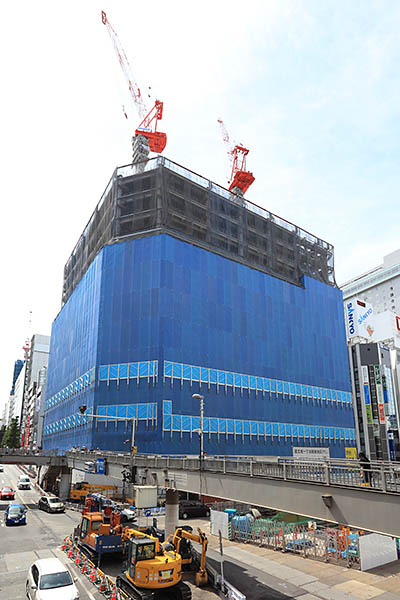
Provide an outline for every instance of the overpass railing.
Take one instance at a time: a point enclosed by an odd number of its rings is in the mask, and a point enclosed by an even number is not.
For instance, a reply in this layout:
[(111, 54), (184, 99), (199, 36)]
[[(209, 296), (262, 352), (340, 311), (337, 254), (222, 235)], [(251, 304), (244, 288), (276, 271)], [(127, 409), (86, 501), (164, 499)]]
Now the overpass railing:
[[(93, 451), (66, 452), (67, 458), (82, 461), (95, 460), (98, 455), (107, 459), (111, 463), (151, 468), (196, 471), (238, 475), (252, 477), (269, 478), (331, 486), (358, 488), (368, 491), (376, 491), (395, 494), (400, 494), (400, 462), (371, 462), (369, 466), (360, 464), (358, 460), (346, 460), (342, 459), (318, 461), (302, 460), (284, 457), (273, 457), (269, 458), (241, 456), (204, 456), (201, 461), (199, 456), (177, 455), (149, 455), (139, 454), (132, 456), (127, 453), (100, 451)], [(9, 454), (25, 456), (30, 453), (24, 450), (11, 450)]]
[[(303, 460), (288, 458), (272, 458), (233, 456), (206, 456), (200, 461), (199, 456), (175, 455), (146, 455), (138, 454), (132, 457), (128, 454), (98, 451), (102, 457), (107, 457), (109, 461), (124, 464), (131, 464), (140, 467), (210, 472), (225, 474), (233, 474), (252, 477), (270, 478), (332, 486), (358, 488), (368, 491), (376, 491), (400, 494), (400, 463), (392, 462), (371, 462), (369, 467), (363, 466), (358, 460), (346, 460), (342, 459), (318, 461)], [(93, 457), (93, 453), (89, 452), (85, 454), (79, 453), (79, 458), (86, 460)], [(69, 457), (77, 454), (68, 453)]]

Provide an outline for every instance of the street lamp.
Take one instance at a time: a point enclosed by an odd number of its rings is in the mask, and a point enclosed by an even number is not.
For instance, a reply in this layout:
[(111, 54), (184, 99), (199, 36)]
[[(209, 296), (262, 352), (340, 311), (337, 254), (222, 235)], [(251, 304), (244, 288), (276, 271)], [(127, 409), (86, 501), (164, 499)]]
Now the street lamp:
[(199, 434), (200, 438), (200, 454), (199, 458), (200, 466), (200, 471), (202, 471), (204, 453), (203, 448), (203, 430), (204, 408), (204, 396), (199, 394), (192, 394), (192, 398), (200, 401), (200, 430)]
[[(127, 418), (123, 417), (116, 417), (105, 415), (100, 415), (93, 413), (86, 413), (87, 407), (86, 405), (81, 405), (79, 408), (80, 414), (86, 417), (115, 421), (131, 421), (132, 423), (131, 439), (130, 460), (129, 464), (130, 472), (130, 478), (132, 482), (133, 457), (136, 453), (135, 440), (136, 417)], [(126, 443), (130, 440), (127, 440), (123, 443)]]

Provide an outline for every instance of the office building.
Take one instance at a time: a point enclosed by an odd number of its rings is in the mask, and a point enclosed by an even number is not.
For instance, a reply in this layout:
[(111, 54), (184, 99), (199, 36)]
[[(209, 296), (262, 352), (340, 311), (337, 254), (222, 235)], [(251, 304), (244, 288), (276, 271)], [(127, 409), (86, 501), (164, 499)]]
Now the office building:
[(348, 281), (340, 286), (343, 293), (343, 298), (345, 302), (357, 298), (372, 305), (376, 313), (380, 313), (389, 310), (400, 313), (400, 249), (384, 257), (382, 264)]

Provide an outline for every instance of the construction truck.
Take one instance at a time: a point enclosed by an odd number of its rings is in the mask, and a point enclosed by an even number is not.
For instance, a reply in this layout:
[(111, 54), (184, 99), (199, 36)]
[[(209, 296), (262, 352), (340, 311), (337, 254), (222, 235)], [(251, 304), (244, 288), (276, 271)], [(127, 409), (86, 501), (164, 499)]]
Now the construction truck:
[(88, 493), (96, 493), (94, 492), (102, 493), (108, 496), (116, 496), (118, 489), (115, 485), (109, 485), (91, 484), (87, 482), (77, 482), (71, 487), (70, 492), (70, 500), (76, 502), (84, 502), (86, 497)]
[(82, 515), (81, 523), (74, 529), (74, 540), (78, 547), (94, 562), (100, 565), (101, 559), (104, 554), (112, 554), (121, 553), (123, 548), (122, 543), (121, 533), (116, 531), (112, 523), (106, 523), (103, 512), (87, 512)]
[(201, 545), (201, 551), (199, 568), (195, 575), (195, 584), (199, 587), (206, 585), (208, 581), (208, 575), (206, 569), (206, 554), (208, 543), (205, 533), (198, 527), (198, 534), (194, 534), (191, 527), (184, 527), (182, 528), (177, 528), (174, 534), (168, 537), (168, 539), (164, 542), (163, 547), (165, 551), (173, 550), (181, 556), (183, 566), (187, 566), (191, 567), (194, 563), (194, 553), (192, 549), (191, 542), (195, 542)]
[(124, 547), (124, 552), (127, 557), (127, 570), (116, 579), (117, 586), (124, 591), (130, 599), (139, 600), (156, 600), (165, 598), (165, 592), (168, 591), (168, 597), (177, 600), (191, 600), (192, 596), (189, 586), (182, 582), (182, 559), (179, 553), (174, 550), (167, 550), (160, 543), (158, 538), (141, 531), (128, 528), (123, 528), (121, 535)]

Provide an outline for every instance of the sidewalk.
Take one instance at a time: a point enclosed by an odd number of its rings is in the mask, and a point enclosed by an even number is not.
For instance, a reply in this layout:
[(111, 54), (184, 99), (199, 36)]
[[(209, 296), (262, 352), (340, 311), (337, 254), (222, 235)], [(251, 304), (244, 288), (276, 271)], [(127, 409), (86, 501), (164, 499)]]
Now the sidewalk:
[[(395, 562), (366, 572), (304, 558), (289, 552), (285, 553), (267, 548), (261, 548), (255, 545), (232, 542), (223, 539), (224, 559), (239, 562), (251, 571), (257, 570), (268, 576), (264, 582), (268, 586), (290, 597), (296, 598), (300, 597), (304, 600), (400, 600), (400, 561)], [(199, 526), (207, 535), (209, 542), (209, 549), (218, 553), (211, 552), (210, 558), (218, 561), (219, 551), (219, 542), (218, 537), (210, 534), (210, 523), (204, 520)], [(251, 595), (246, 596), (251, 600)]]

